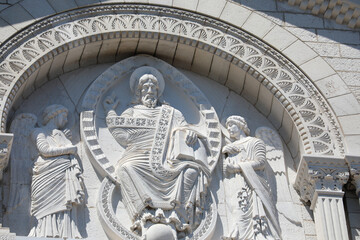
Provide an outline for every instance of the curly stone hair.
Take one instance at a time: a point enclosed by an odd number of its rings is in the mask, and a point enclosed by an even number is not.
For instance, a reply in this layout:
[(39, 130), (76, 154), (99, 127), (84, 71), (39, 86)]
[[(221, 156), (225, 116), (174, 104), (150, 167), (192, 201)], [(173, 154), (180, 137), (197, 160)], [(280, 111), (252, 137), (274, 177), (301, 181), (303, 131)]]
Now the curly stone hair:
[(234, 115), (229, 117), (228, 117), (226, 121), (226, 126), (231, 122), (232, 122), (237, 125), (240, 129), (242, 129), (247, 136), (251, 135), (250, 134), (250, 129), (249, 129), (246, 121), (244, 117)]

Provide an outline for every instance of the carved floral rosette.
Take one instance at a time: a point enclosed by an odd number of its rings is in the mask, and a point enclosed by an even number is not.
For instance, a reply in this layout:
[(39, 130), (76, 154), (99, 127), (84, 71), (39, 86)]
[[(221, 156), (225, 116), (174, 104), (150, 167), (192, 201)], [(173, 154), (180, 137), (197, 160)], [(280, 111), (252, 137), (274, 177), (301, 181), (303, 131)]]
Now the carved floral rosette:
[[(221, 149), (221, 131), (219, 121), (216, 112), (202, 92), (184, 75), (170, 65), (161, 60), (148, 56), (141, 55), (129, 58), (113, 65), (102, 74), (91, 84), (84, 97), (80, 122), (80, 127), (81, 135), (88, 157), (97, 171), (105, 178), (99, 192), (98, 209), (98, 213), (107, 234), (115, 239), (138, 239), (139, 237), (121, 224), (111, 204), (113, 191), (117, 185), (119, 187), (113, 161), (107, 157), (102, 148), (96, 121), (99, 120), (97, 114), (101, 113), (103, 96), (104, 96), (113, 90), (114, 85), (122, 79), (128, 80), (126, 77), (136, 69), (143, 66), (149, 66), (158, 69), (163, 75), (167, 82), (178, 89), (183, 91), (182, 96), (186, 96), (196, 108), (200, 117), (200, 123), (206, 127), (202, 129), (209, 145), (210, 151), (208, 159), (208, 165), (211, 172), (213, 171), (218, 161)], [(192, 239), (202, 239), (207, 236), (212, 234), (216, 221), (216, 205), (214, 200), (208, 196), (209, 200), (201, 223), (188, 237)], [(116, 117), (120, 119), (114, 119), (120, 121), (121, 117)]]

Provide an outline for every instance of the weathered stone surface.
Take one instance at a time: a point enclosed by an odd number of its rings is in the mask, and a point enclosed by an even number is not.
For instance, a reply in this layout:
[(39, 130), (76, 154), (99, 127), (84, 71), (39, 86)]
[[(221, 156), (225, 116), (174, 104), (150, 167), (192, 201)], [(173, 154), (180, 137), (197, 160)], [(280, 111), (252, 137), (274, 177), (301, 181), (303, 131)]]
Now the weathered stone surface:
[[(270, 169), (260, 170), (264, 175), (269, 170), (278, 173), (268, 180), (274, 194), (283, 239), (314, 239), (323, 237), (319, 224), (327, 221), (316, 208), (320, 202), (328, 203), (323, 193), (318, 192), (318, 199), (309, 199), (316, 212), (307, 211), (293, 187), (303, 153), (315, 156), (323, 154), (338, 159), (349, 154), (360, 155), (360, 133), (357, 129), (360, 97), (359, 72), (359, 32), (351, 29), (360, 26), (359, 14), (350, 0), (348, 6), (342, 1), (335, 2), (292, 1), (293, 6), (277, 1), (198, 1), (116, 0), (16, 1), (8, 0), (0, 6), (1, 43), (0, 94), (1, 128), (6, 132), (14, 119), (22, 114), (33, 113), (41, 121), (44, 108), (52, 104), (60, 104), (69, 109), (68, 127), (73, 136), (72, 144), (78, 151), (87, 195), (85, 204), (79, 208), (77, 220), (80, 235), (87, 239), (117, 239), (113, 234), (120, 228), (136, 236), (129, 228), (135, 223), (128, 214), (120, 188), (107, 181), (101, 182), (104, 175), (116, 182), (114, 170), (124, 150), (107, 128), (106, 116), (101, 105), (92, 115), (84, 111), (83, 102), (89, 92), (94, 101), (103, 103), (109, 95), (90, 87), (102, 73), (113, 79), (106, 88), (114, 91), (121, 101), (117, 116), (127, 109), (133, 109), (128, 81), (135, 66), (128, 67), (129, 71), (117, 74), (107, 69), (117, 61), (136, 55), (147, 53), (163, 60), (179, 69), (182, 74), (178, 75), (173, 72), (162, 73), (165, 79), (177, 79), (171, 83), (167, 82), (163, 98), (170, 106), (180, 110), (189, 126), (200, 132), (206, 132), (203, 138), (212, 148), (209, 152), (231, 145), (225, 121), (231, 115), (244, 116), (253, 132), (264, 125), (280, 136), (285, 161), (280, 166), (267, 154)], [(13, 163), (5, 170), (1, 200), (6, 211), (0, 214), (0, 221), (19, 235), (26, 236), (30, 230), (30, 191), (32, 162), (39, 154), (36, 150), (34, 157), (20, 157), (28, 160), (29, 165)], [(206, 201), (215, 211), (204, 210), (204, 214), (218, 220), (218, 225), (203, 216), (200, 227), (195, 227), (194, 238), (199, 237), (198, 232), (205, 239), (217, 239), (230, 235), (235, 226), (227, 207), (234, 203), (224, 197), (227, 188), (236, 188), (240, 183), (227, 185), (224, 162), (229, 153), (219, 151), (218, 165), (213, 167), (212, 177)], [(357, 236), (360, 228), (356, 222), (357, 212), (349, 211), (351, 237)], [(330, 202), (338, 204), (327, 209), (344, 215), (343, 201), (332, 193)], [(330, 231), (330, 235), (340, 239), (338, 226), (344, 227), (345, 223), (341, 222)], [(320, 171), (338, 171), (329, 160)], [(185, 144), (177, 144), (179, 156), (189, 161), (188, 155), (182, 152)], [(221, 131), (209, 133), (203, 130), (205, 126), (216, 125)], [(14, 143), (24, 152), (32, 143), (25, 138), (26, 144)], [(80, 141), (80, 122), (89, 147), (84, 147), (84, 141)], [(96, 208), (104, 210), (105, 222), (99, 219)], [(147, 225), (141, 228), (149, 230), (148, 236), (159, 233)], [(330, 176), (310, 180), (329, 183)], [(40, 20), (56, 13), (67, 12), (56, 19), (52, 17)], [(157, 226), (169, 234), (164, 238), (169, 239), (174, 231)], [(26, 132), (27, 127), (18, 127), (18, 136)], [(210, 121), (215, 113), (220, 117), (218, 122)], [(180, 79), (188, 79), (194, 84), (182, 84)], [(25, 30), (20, 37), (13, 35), (21, 29)], [(162, 217), (161, 209), (152, 216)], [(284, 216), (284, 212), (294, 212), (293, 216)], [(199, 87), (199, 93), (193, 90), (190, 85)], [(208, 99), (209, 109), (200, 92)], [(39, 120), (37, 128), (46, 128)], [(8, 230), (0, 229), (1, 238)], [(264, 200), (259, 200), (259, 206), (266, 205)], [(239, 158), (241, 149), (233, 152)], [(105, 199), (102, 208), (98, 199)], [(212, 140), (222, 138), (223, 144)], [(95, 160), (100, 167), (90, 165)], [(244, 178), (247, 173), (236, 173)], [(17, 166), (23, 166), (22, 170), (16, 171)], [(4, 157), (5, 145), (1, 148)], [(100, 139), (98, 146), (93, 142)], [(206, 171), (196, 170), (198, 174)]]

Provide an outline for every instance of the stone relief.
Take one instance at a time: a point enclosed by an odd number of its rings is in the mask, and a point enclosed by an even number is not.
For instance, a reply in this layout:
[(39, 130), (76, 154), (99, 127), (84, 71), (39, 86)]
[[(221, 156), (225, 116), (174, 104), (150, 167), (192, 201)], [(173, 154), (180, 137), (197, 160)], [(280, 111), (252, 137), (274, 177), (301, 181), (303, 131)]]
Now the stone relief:
[[(85, 195), (82, 180), (82, 171), (79, 165), (77, 157), (77, 147), (72, 144), (71, 140), (71, 131), (68, 129), (63, 129), (67, 122), (68, 109), (61, 105), (55, 104), (45, 108), (42, 117), (42, 124), (36, 128), (37, 118), (34, 114), (22, 114), (17, 116), (12, 123), (11, 127), (17, 140), (23, 143), (17, 147), (24, 146), (22, 149), (17, 149), (12, 156), (12, 162), (17, 162), (12, 169), (19, 174), (19, 170), (26, 170), (18, 167), (22, 160), (25, 164), (27, 159), (33, 159), (34, 163), (32, 168), (31, 187), (31, 192), (25, 187), (29, 180), (26, 171), (20, 171), (25, 173), (23, 181), (16, 181), (17, 185), (12, 187), (10, 194), (10, 203), (15, 207), (24, 197), (24, 195), (31, 195), (31, 200), (30, 213), (33, 218), (33, 226), (28, 236), (39, 237), (81, 238), (78, 228), (77, 219), (77, 206), (83, 203)], [(29, 160), (25, 166), (30, 167)]]
[(250, 131), (244, 118), (239, 116), (229, 116), (226, 121), (226, 126), (229, 133), (231, 142), (225, 145), (222, 151), (226, 156), (224, 167), (225, 172), (231, 180), (225, 183), (234, 191), (227, 192), (228, 198), (232, 200), (227, 203), (228, 209), (231, 214), (233, 226), (230, 226), (231, 231), (225, 239), (280, 239), (281, 233), (280, 227), (274, 202), (270, 191), (270, 187), (264, 175), (264, 170), (266, 163), (266, 148), (264, 142), (257, 138), (250, 136)]
[[(216, 209), (211, 194), (208, 190), (213, 170), (219, 157), (221, 145), (221, 137), (218, 119), (215, 112), (202, 94), (191, 81), (168, 64), (150, 57), (139, 56), (125, 60), (115, 65), (105, 72), (93, 83), (83, 101), (85, 108), (91, 108), (95, 110), (82, 112), (82, 134), (94, 165), (105, 178), (100, 193), (101, 199), (106, 199), (117, 190), (121, 193), (121, 201), (131, 222), (130, 226), (126, 227), (121, 224), (121, 218), (107, 208), (114, 203), (98, 204), (98, 211), (104, 222), (109, 221), (117, 238), (128, 239), (130, 234), (133, 238), (159, 239), (161, 232), (163, 239), (183, 239), (187, 238), (198, 239), (213, 231), (212, 225), (216, 223)], [(173, 83), (187, 86), (181, 89), (186, 94), (185, 99), (170, 97), (190, 105), (190, 109), (179, 110), (163, 100), (166, 84), (173, 87)], [(122, 152), (111, 159), (112, 152), (106, 150), (110, 140), (104, 140), (92, 129), (97, 129), (96, 124), (103, 122), (113, 141), (113, 150)], [(127, 98), (120, 92), (116, 92), (114, 82), (122, 80), (130, 85), (131, 93)], [(182, 112), (199, 117), (197, 124), (187, 122)], [(118, 187), (113, 189), (107, 179), (111, 179)], [(102, 111), (105, 116), (104, 120), (101, 116)]]
[[(12, 175), (7, 208), (11, 211), (28, 198), (29, 204), (27, 208), (34, 220), (29, 236), (38, 237), (79, 238), (92, 236), (82, 236), (85, 225), (78, 224), (78, 216), (85, 213), (78, 210), (84, 202), (85, 191), (78, 159), (93, 165), (100, 182), (96, 185), (98, 197), (96, 209), (100, 223), (108, 239), (211, 239), (221, 225), (225, 226), (215, 238), (232, 239), (286, 239), (284, 227), (294, 227), (299, 222), (295, 215), (286, 211), (293, 206), (287, 183), (282, 142), (276, 131), (266, 127), (259, 127), (255, 132), (255, 137), (251, 137), (245, 119), (239, 116), (228, 117), (223, 131), (216, 112), (204, 95), (190, 79), (169, 64), (150, 56), (136, 56), (114, 64), (93, 81), (84, 94), (80, 119), (81, 148), (77, 148), (71, 141), (71, 131), (64, 128), (67, 122), (68, 109), (61, 105), (50, 105), (44, 109), (41, 124), (35, 115), (27, 113), (18, 114), (12, 122), (10, 129), (13, 133), (17, 151), (12, 151), (10, 162)], [(32, 173), (15, 176), (32, 168)], [(221, 158), (224, 164), (216, 164)], [(291, 223), (285, 226), (284, 220)], [(219, 198), (224, 198), (223, 205)]]
[[(291, 199), (285, 174), (284, 159), (281, 139), (275, 131), (267, 127), (259, 127), (255, 132), (255, 137), (250, 136), (250, 130), (245, 119), (240, 116), (234, 115), (228, 117), (225, 124), (227, 131), (223, 131), (226, 142), (222, 150), (225, 157), (223, 162), (224, 172), (224, 179), (227, 213), (228, 211), (229, 233), (222, 238), (225, 239), (281, 239), (286, 238), (282, 233), (279, 219), (280, 215), (284, 216), (291, 224), (301, 225), (296, 215), (288, 209), (294, 209)], [(283, 219), (282, 225), (285, 226)]]
[[(344, 153), (343, 139), (336, 117), (319, 91), (303, 73), (276, 50), (241, 30), (219, 21), (192, 13), (175, 9), (169, 9), (157, 6), (148, 6), (140, 5), (134, 6), (126, 5), (96, 6), (73, 11), (71, 15), (66, 14), (51, 18), (45, 22), (40, 22), (5, 44), (0, 51), (6, 58), (0, 66), (0, 108), (4, 112), (2, 122), (5, 124), (9, 109), (7, 106), (12, 106), (16, 94), (32, 73), (43, 64), (63, 52), (68, 50), (67, 44), (74, 46), (84, 45), (88, 40), (92, 42), (104, 39), (122, 38), (127, 39), (138, 39), (139, 33), (152, 33), (143, 35), (145, 39), (157, 40), (159, 32), (163, 39), (188, 45), (196, 45), (200, 49), (220, 56), (251, 75), (269, 90), (281, 103), (295, 122), (307, 154), (335, 155)], [(88, 12), (98, 12), (98, 16), (89, 17)], [(4, 131), (6, 127), (2, 123), (1, 127)], [(331, 126), (331, 132), (326, 126)], [(103, 38), (96, 38), (99, 34)], [(138, 12), (147, 12), (142, 15)], [(19, 46), (13, 51), (14, 46)], [(202, 25), (206, 22), (206, 28)], [(159, 17), (158, 11), (162, 13)]]
[(206, 137), (187, 124), (184, 117), (180, 111), (158, 100), (164, 90), (165, 84), (161, 73), (154, 68), (145, 66), (135, 70), (130, 79), (130, 86), (135, 96), (134, 105), (127, 109), (119, 116), (113, 110), (119, 102), (108, 97), (104, 102), (105, 108), (109, 110), (106, 119), (107, 125), (113, 136), (125, 149), (121, 157), (118, 161), (115, 169), (121, 188), (124, 203), (133, 222), (132, 230), (149, 239), (156, 239), (145, 232), (164, 231), (175, 232), (166, 239), (177, 239), (190, 233), (199, 225), (204, 207), (207, 189), (211, 176), (207, 158), (210, 150)]

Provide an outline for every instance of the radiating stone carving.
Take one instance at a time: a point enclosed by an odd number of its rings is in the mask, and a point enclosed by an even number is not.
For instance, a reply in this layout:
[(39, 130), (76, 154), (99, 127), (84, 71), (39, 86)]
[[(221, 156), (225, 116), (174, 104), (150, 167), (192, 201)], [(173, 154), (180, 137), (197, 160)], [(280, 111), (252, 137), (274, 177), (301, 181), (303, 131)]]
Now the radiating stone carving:
[[(46, 107), (43, 113), (42, 125), (36, 127), (37, 120), (35, 115), (31, 114), (22, 114), (16, 117), (12, 124), (12, 128), (17, 140), (17, 144), (22, 141), (23, 149), (19, 148), (12, 155), (14, 163), (18, 161), (14, 166), (14, 171), (19, 170), (16, 166), (20, 165), (33, 157), (33, 151), (37, 152), (37, 157), (34, 163), (31, 187), (31, 215), (34, 216), (34, 225), (28, 236), (45, 237), (81, 238), (77, 224), (76, 206), (83, 203), (84, 197), (84, 189), (82, 185), (81, 170), (77, 158), (77, 147), (73, 145), (69, 139), (71, 138), (71, 133), (69, 129), (62, 130), (67, 122), (68, 109), (61, 105), (53, 105)], [(21, 188), (14, 186), (13, 193), (9, 195), (15, 202), (19, 201), (19, 197), (13, 196), (16, 190), (24, 192)], [(31, 146), (30, 138), (34, 144)]]
[(207, 188), (211, 177), (207, 159), (211, 149), (206, 137), (187, 124), (184, 117), (180, 111), (158, 100), (163, 92), (165, 83), (160, 72), (151, 67), (142, 67), (135, 70), (130, 79), (130, 86), (135, 96), (134, 105), (128, 108), (119, 117), (113, 109), (117, 106), (117, 100), (110, 98), (105, 99), (104, 105), (108, 112), (106, 119), (108, 127), (114, 137), (125, 149), (116, 166), (117, 177), (120, 182), (123, 200), (133, 223), (132, 229), (149, 239), (156, 239), (156, 232), (161, 231), (169, 232), (168, 239), (177, 239), (181, 235), (190, 233), (200, 224), (205, 203)]
[(229, 116), (226, 121), (226, 126), (230, 136), (230, 142), (223, 147), (223, 153), (227, 155), (224, 164), (224, 170), (227, 175), (225, 190), (226, 194), (228, 212), (230, 216), (229, 222), (230, 233), (222, 239), (279, 239), (281, 236), (281, 231), (278, 219), (278, 215), (269, 184), (266, 180), (265, 168), (267, 167), (266, 152), (266, 148), (264, 142), (257, 138), (249, 136), (250, 131), (244, 118), (237, 116)]
[[(336, 155), (344, 153), (343, 139), (339, 125), (336, 118), (328, 104), (320, 92), (306, 76), (294, 65), (272, 47), (244, 32), (222, 22), (192, 13), (175, 9), (169, 9), (157, 6), (132, 5), (112, 5), (91, 7), (76, 11), (69, 15), (47, 19), (22, 33), (0, 48), (0, 53), (7, 57), (0, 65), (0, 110), (3, 111), (1, 129), (6, 130), (5, 125), (9, 109), (22, 86), (33, 72), (43, 64), (65, 51), (70, 47), (82, 45), (89, 41), (92, 42), (115, 38), (130, 39), (144, 38), (159, 41), (158, 35), (168, 41), (195, 46), (200, 49), (209, 52), (229, 61), (237, 67), (247, 72), (264, 85), (280, 102), (294, 121), (307, 154), (316, 153), (326, 155)], [(100, 13), (96, 16), (88, 17), (88, 11)], [(208, 22), (205, 28), (203, 22)], [(331, 126), (330, 131), (326, 126)], [(51, 28), (45, 32), (45, 28)]]

